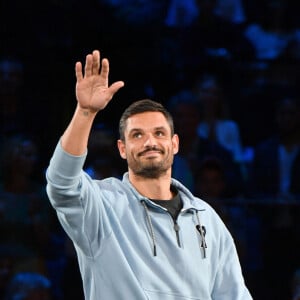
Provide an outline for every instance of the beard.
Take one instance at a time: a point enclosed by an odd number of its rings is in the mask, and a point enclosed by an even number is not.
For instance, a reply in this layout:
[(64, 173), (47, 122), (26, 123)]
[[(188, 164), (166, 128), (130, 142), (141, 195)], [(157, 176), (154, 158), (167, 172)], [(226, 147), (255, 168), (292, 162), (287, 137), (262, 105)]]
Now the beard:
[(169, 153), (166, 157), (165, 155), (164, 157), (165, 151), (161, 150), (159, 150), (161, 152), (163, 159), (159, 161), (155, 159), (150, 159), (146, 161), (143, 161), (138, 158), (144, 154), (144, 152), (145, 152), (153, 150), (157, 150), (158, 149), (149, 149), (137, 155), (137, 158), (131, 156), (127, 158), (129, 168), (131, 169), (134, 174), (140, 177), (146, 178), (149, 179), (157, 179), (163, 175), (165, 175), (167, 172), (171, 167), (173, 163), (173, 161), (174, 155)]
[(156, 163), (152, 163), (150, 164), (144, 165), (140, 165), (138, 168), (132, 169), (135, 175), (139, 176), (140, 177), (151, 179), (156, 179), (165, 174), (169, 168), (168, 169), (165, 165)]

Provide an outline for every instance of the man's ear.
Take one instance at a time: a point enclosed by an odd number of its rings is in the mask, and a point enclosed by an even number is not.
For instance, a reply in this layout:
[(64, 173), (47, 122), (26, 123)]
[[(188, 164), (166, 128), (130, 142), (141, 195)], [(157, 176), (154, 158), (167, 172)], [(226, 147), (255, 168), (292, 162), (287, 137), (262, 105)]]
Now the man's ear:
[(127, 159), (125, 147), (125, 143), (121, 140), (119, 139), (117, 142), (117, 144), (121, 158), (126, 159)]
[(179, 149), (179, 138), (177, 134), (174, 134), (172, 138), (173, 149), (173, 153), (174, 155), (178, 153)]

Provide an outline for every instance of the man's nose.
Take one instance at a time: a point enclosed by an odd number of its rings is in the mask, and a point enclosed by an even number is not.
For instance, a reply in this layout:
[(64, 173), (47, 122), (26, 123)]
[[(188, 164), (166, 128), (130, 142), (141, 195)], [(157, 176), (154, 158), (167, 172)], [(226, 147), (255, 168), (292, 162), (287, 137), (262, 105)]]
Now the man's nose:
[(145, 140), (144, 144), (145, 148), (147, 146), (152, 146), (156, 145), (156, 141), (155, 137), (151, 134), (147, 134)]

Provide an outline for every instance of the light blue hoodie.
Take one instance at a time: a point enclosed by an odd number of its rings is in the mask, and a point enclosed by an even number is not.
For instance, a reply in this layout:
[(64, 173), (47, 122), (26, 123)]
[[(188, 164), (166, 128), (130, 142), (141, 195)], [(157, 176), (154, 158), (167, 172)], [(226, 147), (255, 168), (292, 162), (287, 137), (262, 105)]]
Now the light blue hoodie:
[(74, 243), (77, 253), (84, 288), (85, 298), (89, 300), (142, 300), (146, 299), (157, 300), (183, 300), (187, 299), (200, 300), (245, 300), (252, 299), (244, 283), (240, 265), (233, 239), (216, 212), (205, 202), (195, 197), (180, 183), (172, 178), (171, 184), (176, 187), (183, 202), (183, 208), (177, 219), (179, 230), (175, 232), (173, 218), (164, 208), (155, 204), (138, 193), (128, 180), (128, 174), (125, 174), (122, 181), (115, 178), (108, 178), (104, 180), (93, 180), (82, 170), (86, 156), (73, 156), (63, 151), (59, 142), (47, 170), (47, 193), (63, 227)]

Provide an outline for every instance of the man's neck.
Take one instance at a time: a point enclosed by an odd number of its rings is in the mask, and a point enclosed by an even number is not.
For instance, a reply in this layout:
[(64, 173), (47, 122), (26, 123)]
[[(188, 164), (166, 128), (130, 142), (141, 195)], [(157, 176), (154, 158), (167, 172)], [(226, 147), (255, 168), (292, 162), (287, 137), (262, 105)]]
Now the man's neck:
[(170, 188), (171, 184), (171, 175), (168, 173), (159, 177), (160, 178), (147, 178), (139, 176), (136, 175), (129, 171), (129, 179), (131, 183), (136, 189), (140, 194), (148, 198), (153, 199), (170, 200), (174, 196), (173, 193)]

